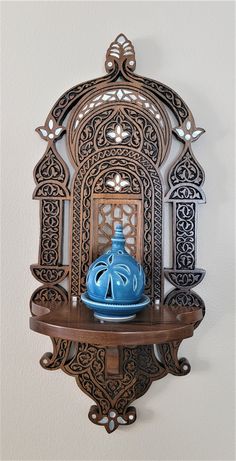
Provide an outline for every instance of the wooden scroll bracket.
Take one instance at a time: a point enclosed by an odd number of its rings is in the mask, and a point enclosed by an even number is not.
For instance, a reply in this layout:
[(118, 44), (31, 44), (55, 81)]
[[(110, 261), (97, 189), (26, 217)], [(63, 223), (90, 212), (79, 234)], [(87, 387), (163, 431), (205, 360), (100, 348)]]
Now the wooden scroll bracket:
[[(203, 279), (206, 271), (196, 266), (196, 219), (199, 205), (205, 203), (203, 170), (193, 154), (192, 145), (204, 133), (204, 129), (197, 127), (192, 113), (181, 97), (165, 84), (139, 75), (134, 72), (136, 64), (133, 44), (121, 33), (111, 44), (106, 55), (106, 75), (74, 86), (61, 96), (50, 111), (44, 124), (36, 129), (43, 140), (47, 142), (46, 150), (33, 171), (36, 187), (32, 197), (40, 202), (40, 238), (38, 263), (31, 265), (32, 274), (41, 285), (32, 294), (30, 305), (31, 309), (30, 328), (51, 338), (54, 352), (44, 354), (40, 361), (43, 368), (49, 370), (60, 369), (76, 379), (79, 388), (96, 402), (89, 411), (89, 420), (111, 433), (118, 427), (132, 424), (136, 419), (136, 411), (131, 403), (146, 393), (152, 382), (167, 375), (184, 376), (190, 372), (189, 362), (184, 358), (178, 358), (179, 347), (184, 339), (191, 337), (204, 316), (205, 309), (204, 300), (193, 290)], [(86, 276), (90, 263), (110, 245), (110, 238), (117, 222), (122, 223), (126, 234), (127, 249), (142, 263), (146, 277), (146, 293), (151, 299), (150, 306), (129, 323), (100, 323), (79, 300), (86, 287)], [(163, 235), (163, 214), (164, 200), (172, 210), (172, 268), (163, 268), (163, 241), (168, 244), (170, 236)], [(168, 190), (164, 198), (162, 164), (168, 162), (173, 134), (182, 146), (173, 164), (168, 165)], [(63, 259), (63, 234), (65, 227), (69, 236), (69, 263)], [(60, 152), (60, 138), (66, 137), (67, 154)], [(171, 291), (165, 293), (164, 278), (172, 285)], [(66, 220), (65, 205), (68, 205), (70, 218)], [(70, 182), (70, 173), (73, 169), (73, 176)]]
[[(88, 416), (91, 422), (100, 426), (104, 426), (108, 433), (113, 432), (120, 425), (130, 425), (136, 420), (136, 409), (130, 404), (146, 393), (152, 382), (162, 378), (169, 373), (178, 376), (184, 376), (190, 372), (189, 362), (184, 358), (178, 359), (178, 352), (182, 339), (193, 336), (194, 325), (202, 319), (203, 314), (201, 308), (184, 314), (174, 312), (169, 306), (163, 306), (158, 309), (149, 308), (138, 317), (132, 324), (120, 325), (107, 325), (94, 321), (90, 312), (82, 305), (75, 306), (61, 305), (51, 312), (42, 314), (42, 307), (33, 304), (33, 313), (41, 315), (32, 317), (30, 322), (32, 330), (52, 336), (53, 352), (44, 354), (40, 361), (41, 366), (48, 370), (56, 370), (60, 369), (69, 375), (74, 377), (79, 388), (97, 403), (90, 408)], [(76, 337), (80, 337), (82, 341), (75, 341)]]

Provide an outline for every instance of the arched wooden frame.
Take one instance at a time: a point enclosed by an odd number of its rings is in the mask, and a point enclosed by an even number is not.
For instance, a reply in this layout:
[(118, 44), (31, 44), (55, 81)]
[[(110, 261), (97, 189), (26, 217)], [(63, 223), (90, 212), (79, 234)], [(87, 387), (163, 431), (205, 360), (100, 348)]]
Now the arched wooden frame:
[[(206, 202), (202, 188), (204, 180), (204, 172), (192, 153), (191, 143), (199, 138), (205, 130), (196, 127), (193, 116), (185, 102), (171, 89), (163, 84), (134, 73), (135, 57), (133, 44), (121, 33), (108, 49), (105, 64), (108, 75), (77, 85), (65, 93), (56, 103), (49, 114), (44, 125), (36, 129), (41, 137), (48, 142), (46, 151), (34, 170), (36, 186), (33, 197), (40, 201), (41, 232), (38, 263), (31, 266), (32, 273), (42, 285), (31, 296), (31, 312), (35, 315), (34, 306), (46, 306), (50, 310), (69, 302), (72, 297), (78, 297), (85, 289), (85, 278), (90, 263), (99, 250), (94, 244), (98, 205), (110, 203), (118, 206), (133, 204), (137, 217), (136, 228), (140, 244), (138, 256), (143, 264), (147, 278), (146, 290), (153, 301), (159, 300), (169, 306), (171, 310), (183, 314), (205, 309), (203, 300), (192, 289), (204, 278), (205, 270), (196, 268), (196, 217), (198, 204)], [(76, 377), (78, 385), (96, 401), (97, 407), (92, 407), (89, 416), (92, 422), (105, 426), (108, 432), (115, 430), (119, 424), (131, 424), (135, 419), (135, 409), (127, 405), (147, 391), (153, 379), (159, 379), (168, 373), (183, 375), (191, 370), (186, 359), (178, 360), (177, 353), (181, 340), (158, 344), (160, 361), (155, 357), (153, 345), (125, 347), (116, 350), (52, 337), (54, 352), (43, 357), (41, 363), (44, 368), (51, 369), (59, 368)], [(163, 203), (165, 199), (172, 207), (172, 223), (173, 253), (172, 268), (163, 269)], [(163, 199), (163, 182), (160, 170), (163, 161), (167, 159), (171, 144), (172, 132), (182, 144), (182, 151), (168, 172), (169, 191)], [(64, 265), (62, 257), (64, 200), (70, 201), (70, 265)], [(56, 143), (65, 133), (70, 160), (75, 170), (72, 184), (69, 191), (69, 168), (57, 151)], [(168, 294), (164, 293), (164, 275), (174, 287)], [(110, 376), (111, 368), (109, 360), (119, 362), (113, 377)], [(177, 126), (173, 128), (166, 108), (170, 109), (177, 122)], [(115, 380), (120, 390), (119, 396), (111, 390)], [(127, 377), (130, 362), (135, 364), (133, 373)], [(68, 291), (59, 284), (68, 278)], [(100, 373), (93, 371), (93, 363), (97, 363)], [(70, 113), (67, 125), (62, 124)], [(116, 417), (109, 416), (112, 411), (116, 413)], [(195, 328), (200, 321), (194, 321)]]
[[(150, 162), (137, 153), (128, 151), (126, 156), (126, 152), (122, 151), (121, 157), (115, 149), (114, 151), (115, 159), (115, 174), (117, 162), (119, 166), (130, 173), (139, 169), (144, 180), (139, 179), (143, 199), (144, 221), (144, 244), (143, 263), (147, 278), (147, 292), (154, 298), (160, 299), (162, 286), (162, 240), (162, 189), (160, 179), (158, 173)], [(93, 183), (91, 177), (95, 182), (103, 167), (106, 172), (113, 159), (110, 151), (97, 154), (96, 161), (96, 169), (93, 164), (89, 166), (89, 160), (83, 168), (79, 169), (75, 179), (74, 188), (73, 225), (72, 226), (72, 254), (71, 277), (71, 294), (77, 296), (85, 290), (85, 280), (88, 267), (91, 262), (90, 253), (90, 216), (92, 208), (91, 204), (92, 196), (92, 187)], [(84, 197), (83, 203), (79, 203), (82, 197)], [(79, 193), (85, 189), (87, 193)], [(146, 185), (146, 191), (142, 190)], [(147, 169), (151, 174), (147, 174)], [(105, 198), (108, 194), (104, 194)]]

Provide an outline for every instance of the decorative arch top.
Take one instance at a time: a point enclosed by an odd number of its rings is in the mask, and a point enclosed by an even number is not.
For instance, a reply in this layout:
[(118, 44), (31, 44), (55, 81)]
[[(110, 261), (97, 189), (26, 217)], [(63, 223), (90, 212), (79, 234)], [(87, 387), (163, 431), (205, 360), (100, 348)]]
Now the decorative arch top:
[[(186, 359), (178, 360), (177, 353), (182, 339), (191, 336), (203, 317), (205, 308), (203, 299), (193, 290), (203, 279), (206, 271), (196, 266), (196, 244), (197, 238), (196, 219), (199, 206), (206, 201), (203, 189), (204, 173), (192, 150), (193, 142), (197, 141), (205, 131), (195, 123), (193, 115), (184, 100), (167, 85), (135, 73), (136, 62), (134, 46), (124, 34), (119, 34), (107, 50), (105, 63), (106, 75), (78, 84), (66, 91), (56, 102), (46, 118), (45, 124), (36, 129), (42, 140), (47, 142), (46, 150), (34, 170), (36, 187), (33, 196), (40, 203), (40, 238), (38, 263), (31, 265), (31, 272), (41, 285), (31, 296), (31, 328), (50, 336), (53, 343), (53, 354), (45, 354), (41, 360), (42, 367), (49, 369), (62, 368), (65, 372), (74, 376), (82, 390), (95, 400), (96, 406), (91, 407), (89, 418), (95, 424), (104, 425), (108, 432), (112, 432), (121, 424), (132, 424), (136, 418), (135, 408), (128, 405), (146, 392), (153, 380), (163, 378), (166, 374), (183, 375), (190, 371), (190, 366)], [(83, 304), (77, 301), (86, 288), (86, 275), (91, 262), (110, 245), (110, 238), (118, 222), (123, 224), (126, 240), (126, 249), (142, 263), (146, 277), (146, 293), (150, 296), (151, 306), (129, 326), (98, 325)], [(170, 160), (169, 155), (174, 135), (180, 148), (163, 176), (162, 163)], [(172, 213), (170, 236), (163, 225), (164, 201), (168, 203)], [(172, 238), (172, 259), (169, 268), (164, 268), (163, 257), (165, 246), (169, 245)], [(65, 261), (63, 249), (68, 235), (69, 258)], [(67, 153), (61, 151), (60, 139), (65, 136)], [(172, 288), (166, 293), (165, 279), (171, 284)], [(157, 344), (158, 361), (152, 344)], [(167, 190), (164, 198), (164, 179)]]

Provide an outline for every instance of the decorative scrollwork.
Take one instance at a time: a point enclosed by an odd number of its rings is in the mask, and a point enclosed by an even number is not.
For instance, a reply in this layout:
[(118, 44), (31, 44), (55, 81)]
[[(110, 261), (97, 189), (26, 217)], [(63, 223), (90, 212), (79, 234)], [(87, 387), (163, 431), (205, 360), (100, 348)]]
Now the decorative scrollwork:
[(90, 112), (96, 110), (97, 107), (101, 107), (108, 104), (116, 105), (116, 103), (127, 105), (128, 102), (135, 106), (141, 107), (151, 114), (157, 121), (165, 133), (166, 129), (164, 121), (166, 117), (163, 117), (163, 108), (155, 101), (154, 101), (142, 93), (142, 94), (133, 87), (128, 85), (125, 88), (122, 83), (116, 89), (113, 85), (111, 89), (106, 90), (108, 91), (103, 91), (97, 94), (90, 99), (86, 101), (84, 106), (80, 110), (73, 121), (73, 124), (71, 125), (72, 131), (77, 130), (81, 123), (84, 117)]
[(45, 266), (31, 265), (31, 270), (35, 278), (42, 283), (48, 283), (53, 284), (61, 282), (67, 275), (69, 270), (69, 266), (55, 266), (51, 267)]
[(175, 342), (166, 343), (157, 345), (158, 350), (161, 358), (161, 360), (165, 367), (168, 372), (168, 373), (179, 376), (179, 375), (183, 376), (189, 373), (191, 369), (191, 367), (187, 359), (185, 358), (178, 359), (178, 352), (180, 345), (182, 341), (173, 341)]
[[(126, 115), (121, 108), (113, 112), (112, 117), (108, 122), (99, 127), (95, 136), (94, 143), (95, 141), (95, 150), (112, 145), (120, 144), (130, 146), (128, 147), (140, 148), (141, 144), (141, 133), (138, 129), (131, 121)], [(117, 132), (121, 130), (120, 134)]]
[[(69, 122), (68, 137), (68, 143), (73, 161), (78, 165), (86, 157), (99, 149), (113, 145), (121, 144), (128, 147), (132, 147), (141, 151), (156, 163), (160, 164), (163, 160), (169, 148), (171, 137), (171, 127), (169, 117), (163, 107), (158, 106), (158, 113), (155, 106), (142, 94), (132, 95), (137, 99), (136, 104), (130, 102), (127, 95), (118, 104), (114, 104), (113, 100), (115, 96), (108, 95), (100, 93), (94, 98), (94, 102), (78, 105), (72, 114)], [(122, 88), (109, 91), (116, 94), (118, 98), (126, 92), (130, 93), (130, 91)], [(106, 108), (102, 107), (107, 104)]]
[(41, 265), (58, 265), (60, 257), (60, 250), (61, 228), (60, 224), (61, 212), (60, 200), (42, 200), (42, 221), (41, 244), (40, 261)]
[(194, 269), (195, 265), (195, 219), (196, 207), (195, 203), (177, 203), (176, 206), (176, 266), (177, 269)]
[(196, 293), (187, 289), (176, 289), (172, 291), (166, 296), (164, 303), (174, 308), (176, 308), (180, 312), (195, 310), (201, 308), (205, 309), (204, 308), (204, 303), (200, 296)]
[(205, 271), (203, 270), (199, 270), (195, 269), (194, 271), (179, 271), (165, 270), (165, 275), (169, 282), (178, 288), (191, 288), (195, 286), (200, 283), (203, 279), (205, 275)]
[(153, 380), (160, 379), (166, 375), (166, 370), (156, 358), (152, 346), (123, 347), (123, 366), (122, 375), (107, 379), (105, 371), (105, 365), (106, 349), (89, 344), (77, 343), (75, 352), (72, 359), (61, 367), (67, 373), (76, 377), (76, 381), (79, 387), (95, 401), (97, 405), (91, 408), (89, 414), (89, 419), (96, 424), (104, 426), (108, 432), (112, 432), (117, 428), (119, 424), (130, 424), (135, 421), (136, 416), (135, 409), (130, 409), (129, 406), (132, 401), (142, 396), (150, 386)]
[(55, 180), (61, 183), (66, 183), (68, 175), (68, 170), (64, 162), (60, 157), (55, 148), (51, 146), (46, 151), (44, 155), (40, 161), (36, 166), (34, 175), (36, 183), (39, 183), (44, 181), (48, 181)]
[(51, 370), (55, 370), (59, 369), (66, 360), (68, 356), (71, 346), (71, 341), (59, 338), (51, 338), (51, 340), (53, 344), (53, 353), (48, 352), (44, 354), (40, 360), (40, 364), (44, 369)]
[[(170, 306), (173, 310), (178, 311), (179, 315), (181, 313), (192, 312), (196, 311), (200, 309), (202, 310), (202, 315), (204, 318), (205, 312), (205, 305), (202, 299), (198, 294), (194, 292), (189, 289), (178, 288), (168, 293), (164, 301), (164, 303)], [(193, 324), (195, 329), (199, 326), (200, 322), (201, 324), (202, 319)]]
[[(106, 57), (106, 69), (109, 75), (77, 85), (66, 92), (56, 103), (46, 120), (45, 126), (41, 126), (37, 130), (42, 138), (48, 140), (48, 148), (35, 169), (35, 181), (37, 185), (34, 197), (40, 200), (41, 218), (41, 231), (39, 264), (34, 265), (31, 269), (36, 278), (44, 284), (33, 293), (31, 301), (32, 315), (60, 308), (60, 304), (69, 302), (67, 292), (58, 285), (70, 271), (70, 295), (79, 296), (85, 289), (85, 279), (91, 259), (91, 229), (95, 222), (93, 205), (97, 201), (106, 219), (110, 219), (109, 214), (104, 212), (103, 205), (106, 200), (112, 200), (113, 210), (118, 209), (124, 214), (124, 205), (127, 199), (126, 218), (132, 231), (136, 224), (135, 220), (142, 212), (141, 225), (138, 232), (140, 236), (129, 246), (134, 255), (138, 239), (143, 237), (140, 245), (147, 282), (147, 292), (152, 300), (158, 298), (163, 302), (162, 225), (162, 207), (163, 195), (159, 167), (169, 151), (172, 132), (169, 116), (165, 106), (171, 109), (179, 124), (173, 131), (184, 144), (183, 152), (172, 167), (169, 176), (170, 189), (166, 198), (173, 206), (174, 246), (173, 269), (165, 271), (167, 278), (176, 288), (166, 296), (165, 303), (182, 318), (197, 321), (200, 317), (193, 311), (204, 309), (204, 303), (200, 297), (189, 289), (202, 281), (204, 271), (195, 269), (195, 228), (196, 206), (205, 200), (200, 187), (204, 180), (204, 173), (191, 151), (190, 142), (199, 138), (204, 130), (196, 128), (192, 115), (184, 101), (171, 89), (160, 83), (134, 74), (135, 58), (133, 44), (122, 34), (111, 44)], [(118, 426), (134, 423), (137, 411), (130, 404), (145, 393), (154, 380), (162, 378), (168, 373), (184, 375), (191, 371), (187, 359), (178, 359), (178, 351), (181, 341), (175, 341), (157, 346), (159, 359), (154, 355), (154, 345), (130, 346), (120, 346), (116, 358), (119, 362), (117, 374), (109, 373), (107, 347), (53, 338), (53, 353), (45, 353), (40, 362), (44, 369), (60, 369), (75, 378), (79, 387), (96, 402), (89, 411), (89, 419), (96, 424), (103, 425), (108, 432), (113, 432)], [(69, 173), (67, 166), (56, 150), (56, 143), (66, 130), (71, 160), (75, 170), (73, 181), (71, 213), (71, 266), (61, 266), (62, 260), (63, 200), (70, 198), (67, 188)], [(62, 123), (73, 108), (66, 129)]]
[[(121, 70), (127, 81), (132, 82), (133, 86), (140, 85), (158, 100), (159, 99), (172, 109), (178, 119), (183, 121), (184, 120), (191, 115), (189, 108), (179, 95), (170, 88), (164, 84), (148, 78), (133, 74), (133, 68), (125, 67), (123, 61), (122, 64), (121, 69), (117, 61), (119, 56), (113, 56), (111, 67), (106, 67), (109, 74), (97, 79), (94, 79), (75, 86), (63, 94), (58, 100), (54, 106), (51, 113), (55, 120), (62, 123), (66, 115), (78, 102), (83, 97), (90, 92), (100, 84), (110, 84), (108, 83), (117, 79)], [(111, 61), (107, 55), (108, 60), (107, 63)]]
[[(103, 122), (112, 117), (113, 111), (112, 109), (108, 109), (94, 115), (84, 126), (82, 125), (80, 130), (74, 141), (75, 144), (77, 141), (77, 137), (78, 135), (78, 144), (76, 147), (76, 153), (78, 150), (78, 154), (72, 152), (73, 157), (77, 163), (82, 162), (84, 158), (88, 157), (88, 156), (96, 151), (96, 141), (95, 143), (97, 133)], [(78, 162), (77, 159), (77, 155), (78, 157)]]
[(165, 150), (163, 144), (164, 144), (161, 131), (156, 129), (153, 125), (148, 118), (141, 114), (135, 109), (125, 108), (124, 111), (126, 115), (138, 128), (142, 136), (142, 142), (140, 146), (141, 151), (156, 163), (159, 156), (159, 151)]
[[(119, 144), (141, 151), (149, 158), (156, 163), (160, 161), (168, 148), (164, 139), (162, 131), (158, 125), (139, 110), (126, 107), (113, 108), (115, 109), (107, 109), (91, 115), (90, 119), (87, 118), (81, 125), (80, 130), (73, 136), (69, 134), (69, 142), (72, 156), (76, 163), (82, 162), (85, 158), (103, 148)], [(71, 121), (71, 126), (73, 126), (77, 111)], [(159, 155), (160, 151), (163, 156)]]
[(106, 57), (105, 67), (107, 72), (115, 71), (116, 66), (122, 71), (125, 66), (132, 71), (135, 70), (136, 63), (135, 58), (135, 54), (133, 45), (129, 39), (123, 34), (119, 34), (116, 38), (111, 44), (107, 52)]
[(97, 145), (99, 148), (107, 146), (110, 144), (118, 144), (129, 145), (129, 147), (134, 147), (139, 148), (141, 141), (141, 135), (134, 125), (133, 125), (126, 119), (121, 110), (119, 110), (114, 116), (112, 120), (102, 129), (98, 132)]
[(191, 116), (191, 112), (186, 104), (180, 96), (176, 92), (166, 85), (160, 82), (137, 75), (127, 71), (127, 77), (134, 82), (132, 83), (138, 82), (142, 85), (145, 90), (149, 90), (151, 94), (154, 94), (156, 98), (164, 102), (173, 112), (176, 116), (179, 121), (184, 121), (186, 118)]
[(161, 362), (157, 359), (152, 345), (124, 347), (122, 353), (121, 364), (122, 362), (122, 369), (121, 373), (110, 378), (106, 376), (106, 348), (84, 343), (73, 342), (61, 339), (52, 338), (53, 348), (53, 353), (48, 353), (44, 354), (40, 361), (43, 368), (50, 370), (54, 370), (60, 368), (65, 372), (75, 378), (78, 385), (81, 389), (97, 403), (90, 408), (88, 416), (91, 421), (96, 424), (102, 426), (110, 433), (117, 429), (119, 425), (127, 425), (133, 423), (136, 418), (136, 409), (129, 405), (136, 399), (140, 398), (148, 389), (153, 381), (163, 378), (168, 373), (176, 375), (186, 375), (190, 370), (190, 365), (186, 359), (178, 359), (177, 354), (181, 341), (176, 341), (159, 345), (157, 347), (161, 358)]
[(100, 78), (90, 80), (75, 86), (71, 88), (62, 95), (55, 104), (52, 110), (50, 115), (54, 117), (55, 121), (62, 123), (64, 119), (68, 113), (78, 102), (80, 100), (88, 93), (95, 88), (100, 84), (104, 84), (108, 83), (112, 81), (117, 78), (118, 72), (118, 68), (115, 68), (111, 73)]
[(46, 302), (46, 306), (50, 309), (54, 309), (58, 304), (69, 301), (68, 300), (68, 298), (66, 290), (64, 290), (61, 286), (53, 285), (55, 286), (49, 285), (45, 285), (36, 289), (32, 295), (30, 304), (31, 306), (31, 311), (32, 309), (32, 304), (35, 303), (44, 307)]
[[(162, 188), (159, 176), (155, 167), (141, 153), (127, 149), (115, 148), (98, 152), (83, 163), (77, 174), (74, 184), (74, 195), (72, 229), (72, 261), (71, 284), (72, 294), (77, 295), (85, 290), (86, 276), (90, 261), (90, 236), (91, 200), (92, 187), (95, 180), (99, 175), (112, 167), (134, 174), (138, 178), (142, 177), (140, 184), (143, 190), (144, 230), (144, 240), (143, 263), (147, 282), (146, 287), (147, 293), (153, 298), (161, 298), (161, 271), (162, 263), (161, 259), (162, 251), (162, 228), (161, 224), (162, 220)], [(84, 191), (82, 202), (80, 192), (82, 186)], [(80, 235), (84, 235), (82, 240), (77, 239)], [(82, 260), (80, 260), (80, 254), (84, 254)]]
[(34, 193), (33, 198), (37, 199), (48, 198), (54, 198), (69, 199), (69, 193), (65, 187), (60, 184), (58, 184), (54, 182), (55, 183), (43, 183), (38, 186), (35, 190)]
[(195, 184), (198, 186), (202, 185), (204, 181), (204, 174), (202, 169), (198, 163), (193, 155), (193, 154), (189, 147), (186, 151), (184, 151), (181, 157), (171, 169), (169, 177), (169, 181), (170, 185), (176, 185), (180, 183), (190, 183)]
[(167, 195), (166, 197), (166, 201), (170, 202), (187, 201), (194, 201), (200, 203), (205, 203), (205, 196), (202, 190), (198, 187), (193, 185), (193, 186), (188, 183), (179, 185), (173, 187)]

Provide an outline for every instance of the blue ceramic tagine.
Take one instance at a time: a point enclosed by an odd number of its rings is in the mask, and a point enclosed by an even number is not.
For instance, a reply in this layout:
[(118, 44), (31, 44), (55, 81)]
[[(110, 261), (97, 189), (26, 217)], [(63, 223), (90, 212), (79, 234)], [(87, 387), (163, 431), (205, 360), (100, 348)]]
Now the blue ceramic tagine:
[(89, 269), (86, 280), (87, 292), (82, 294), (81, 298), (87, 307), (94, 310), (94, 316), (99, 319), (105, 321), (128, 321), (133, 319), (139, 311), (146, 307), (150, 301), (149, 297), (144, 295), (145, 281), (145, 275), (142, 267), (125, 249), (125, 241), (122, 225), (117, 225), (112, 240), (112, 247), (92, 263)]

